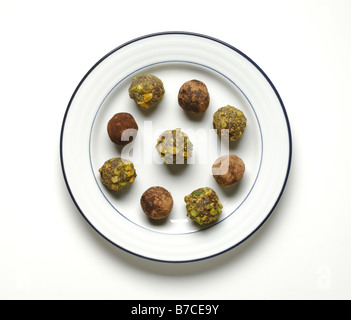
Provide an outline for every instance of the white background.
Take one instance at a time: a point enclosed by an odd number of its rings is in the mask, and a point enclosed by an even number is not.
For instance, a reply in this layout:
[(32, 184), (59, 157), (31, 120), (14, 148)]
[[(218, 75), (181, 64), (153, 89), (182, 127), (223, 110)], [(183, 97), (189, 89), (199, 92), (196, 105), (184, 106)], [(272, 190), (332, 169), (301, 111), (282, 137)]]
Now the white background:
[[(0, 299), (351, 299), (351, 212), (350, 207), (351, 119), (351, 40), (351, 0), (243, 1), (116, 1), (46, 1), (42, 0), (20, 1), (0, 0), (0, 172)], [(65, 186), (59, 161), (59, 143), (62, 120), (71, 95), (83, 76), (102, 56), (126, 41), (150, 33), (171, 30), (189, 31), (206, 34), (228, 42), (252, 58), (268, 75), (281, 95), (290, 119), (293, 138), (293, 153), (291, 173), (284, 195), (270, 219), (256, 234), (238, 248), (213, 259), (189, 264), (166, 264), (144, 260), (124, 252), (105, 241), (87, 224), (74, 205)]]

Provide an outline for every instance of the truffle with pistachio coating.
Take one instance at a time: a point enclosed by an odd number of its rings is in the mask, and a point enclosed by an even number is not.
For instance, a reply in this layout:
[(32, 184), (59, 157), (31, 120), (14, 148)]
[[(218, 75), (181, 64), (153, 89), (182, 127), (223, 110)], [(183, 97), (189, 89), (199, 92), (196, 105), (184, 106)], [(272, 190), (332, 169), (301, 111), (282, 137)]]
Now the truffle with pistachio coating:
[(217, 131), (217, 135), (227, 138), (231, 141), (235, 141), (239, 139), (242, 135), (246, 127), (247, 121), (246, 117), (242, 111), (232, 106), (228, 105), (227, 106), (220, 108), (214, 113), (213, 120), (213, 126)]
[(186, 203), (187, 215), (189, 218), (200, 225), (207, 225), (214, 222), (218, 220), (223, 208), (218, 196), (214, 190), (208, 187), (204, 187), (206, 188), (201, 188), (194, 191), (190, 194), (184, 197)]
[(187, 135), (178, 128), (174, 130), (168, 130), (162, 133), (159, 137), (157, 143), (156, 148), (161, 157), (166, 164), (182, 164), (186, 163), (188, 159), (192, 156), (193, 145)]
[(140, 201), (142, 209), (147, 216), (152, 219), (157, 220), (163, 219), (167, 217), (170, 213), (173, 207), (173, 200), (172, 196), (169, 191), (162, 187), (156, 186), (157, 187), (152, 187), (145, 191), (142, 196)]
[(115, 191), (120, 191), (124, 189), (135, 181), (137, 175), (133, 164), (131, 161), (120, 158), (113, 158), (106, 161), (102, 167), (99, 170), (101, 178), (101, 182), (109, 189)]
[(165, 88), (164, 90), (163, 82), (157, 77), (153, 75), (141, 75), (134, 77), (132, 82), (129, 88), (129, 94), (130, 98), (134, 100), (137, 105), (142, 109), (146, 110), (156, 106), (162, 99), (165, 93)]

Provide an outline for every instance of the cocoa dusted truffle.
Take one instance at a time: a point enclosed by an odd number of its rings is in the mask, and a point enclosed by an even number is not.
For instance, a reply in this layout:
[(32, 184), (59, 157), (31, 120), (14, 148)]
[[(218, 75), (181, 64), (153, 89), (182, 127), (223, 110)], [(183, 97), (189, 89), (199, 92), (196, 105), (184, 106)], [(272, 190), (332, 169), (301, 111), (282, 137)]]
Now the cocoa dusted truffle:
[(141, 109), (145, 109), (146, 110), (156, 106), (162, 99), (164, 95), (165, 91), (162, 81), (157, 77), (153, 75), (140, 75), (135, 77), (134, 77), (132, 82), (129, 88), (129, 95)]
[(101, 178), (101, 182), (109, 189), (115, 191), (120, 191), (124, 189), (135, 181), (137, 175), (133, 164), (131, 161), (120, 158), (112, 158), (104, 163), (104, 164), (99, 170)]
[(217, 131), (217, 135), (227, 138), (231, 141), (235, 141), (239, 139), (242, 135), (246, 127), (247, 119), (242, 111), (232, 106), (228, 105), (219, 109), (214, 113), (213, 120), (213, 126)]
[(193, 145), (187, 135), (178, 128), (174, 130), (168, 130), (162, 133), (159, 137), (157, 143), (156, 148), (161, 157), (166, 164), (182, 164), (186, 163), (189, 158), (191, 158), (193, 149)]
[(142, 196), (140, 201), (142, 209), (147, 216), (152, 219), (157, 220), (163, 219), (167, 217), (170, 213), (173, 207), (173, 200), (172, 196), (166, 189), (162, 187), (156, 186), (157, 187), (152, 187), (145, 191)]
[(131, 142), (135, 138), (137, 134), (138, 126), (134, 118), (131, 114), (122, 112), (124, 113), (118, 113), (113, 116), (108, 123), (107, 128), (108, 134), (112, 142), (113, 142), (119, 145), (124, 146)]
[(208, 187), (204, 187), (206, 188), (201, 188), (194, 191), (190, 195), (185, 196), (184, 201), (186, 202), (187, 216), (192, 220), (200, 225), (206, 225), (214, 222), (218, 220), (223, 208), (218, 196), (214, 190)]
[(182, 85), (179, 91), (178, 98), (178, 102), (180, 106), (184, 111), (196, 114), (202, 113), (206, 111), (209, 105), (210, 99), (209, 93), (207, 88), (205, 84), (198, 80), (190, 80)]
[(212, 173), (214, 178), (219, 185), (225, 187), (230, 187), (235, 185), (239, 183), (243, 176), (245, 171), (245, 165), (242, 159), (235, 155), (226, 155), (222, 156), (215, 161), (212, 167)]

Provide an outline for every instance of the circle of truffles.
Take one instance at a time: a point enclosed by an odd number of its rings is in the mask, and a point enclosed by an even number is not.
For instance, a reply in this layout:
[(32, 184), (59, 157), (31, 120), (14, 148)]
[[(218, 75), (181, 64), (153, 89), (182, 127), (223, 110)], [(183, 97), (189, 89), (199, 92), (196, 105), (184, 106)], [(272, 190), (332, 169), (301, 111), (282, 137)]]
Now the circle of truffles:
[(162, 99), (164, 95), (165, 91), (162, 81), (157, 77), (153, 75), (140, 75), (135, 77), (134, 77), (128, 91), (130, 98), (134, 100), (137, 105), (142, 109), (146, 110), (156, 106)]
[(179, 91), (178, 98), (178, 102), (181, 108), (185, 111), (190, 113), (197, 114), (202, 113), (206, 111), (209, 105), (210, 101), (210, 96), (206, 85), (202, 82), (198, 80), (191, 80), (184, 83), (181, 87)]
[(152, 187), (145, 191), (142, 196), (140, 202), (142, 208), (145, 214), (150, 218), (156, 220), (164, 219), (169, 215), (173, 207), (173, 200), (172, 196), (165, 188), (157, 186), (158, 187)]
[(192, 156), (193, 145), (187, 135), (178, 128), (174, 130), (168, 130), (162, 133), (159, 137), (157, 141), (156, 149), (161, 157), (165, 164), (182, 164), (186, 163), (188, 159)]
[(213, 118), (213, 126), (216, 130), (218, 135), (228, 139), (231, 141), (235, 141), (239, 139), (242, 135), (246, 127), (247, 121), (246, 117), (242, 111), (232, 106), (228, 105), (227, 106), (220, 108), (214, 113)]
[(238, 184), (241, 180), (244, 174), (245, 170), (245, 165), (242, 159), (235, 155), (226, 155), (222, 156), (215, 161), (212, 167), (212, 173), (214, 178), (219, 185), (223, 187), (230, 187)]
[(102, 183), (109, 189), (115, 191), (120, 191), (124, 189), (130, 185), (134, 182), (137, 176), (136, 171), (132, 162), (121, 158), (113, 158), (106, 161), (103, 165), (99, 170)]
[(107, 128), (108, 134), (112, 142), (116, 143), (118, 145), (124, 146), (133, 141), (137, 134), (138, 126), (133, 116), (129, 113), (121, 112), (123, 113), (118, 113), (113, 116), (108, 123)]
[(185, 196), (184, 201), (186, 202), (187, 216), (192, 220), (200, 225), (206, 225), (214, 222), (218, 220), (223, 208), (218, 196), (214, 190), (208, 187), (204, 187), (206, 188), (201, 188), (194, 191), (190, 195)]

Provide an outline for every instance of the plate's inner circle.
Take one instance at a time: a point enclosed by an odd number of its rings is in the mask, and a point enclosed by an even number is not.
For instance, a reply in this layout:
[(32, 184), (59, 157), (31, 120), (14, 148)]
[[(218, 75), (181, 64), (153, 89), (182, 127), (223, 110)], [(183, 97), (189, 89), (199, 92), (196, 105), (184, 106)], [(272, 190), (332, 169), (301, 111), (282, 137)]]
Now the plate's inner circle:
[[(196, 189), (203, 187), (213, 188), (217, 193), (224, 208), (219, 220), (216, 224), (225, 222), (228, 217), (237, 214), (237, 209), (242, 206), (250, 196), (260, 172), (263, 148), (261, 127), (253, 106), (243, 90), (228, 76), (207, 66), (188, 61), (161, 61), (152, 65), (145, 66), (119, 79), (107, 93), (101, 104), (96, 106), (96, 116), (91, 124), (89, 154), (92, 174), (100, 191), (106, 199), (106, 206), (112, 207), (117, 215), (121, 215), (130, 222), (152, 232), (171, 234), (182, 234), (205, 231), (187, 218), (184, 197)], [(189, 137), (194, 146), (194, 156), (187, 165), (164, 165), (156, 152), (155, 146), (159, 135), (166, 130), (172, 130), (180, 127)], [(163, 81), (166, 92), (161, 102), (152, 110), (142, 110), (129, 98), (128, 89), (134, 76), (140, 74), (153, 74)], [(242, 110), (247, 118), (247, 127), (241, 139), (228, 145), (219, 139), (213, 130), (212, 119), (214, 113), (218, 108), (231, 105)], [(111, 192), (101, 183), (98, 171), (105, 161), (114, 157), (121, 157), (131, 160), (136, 168), (137, 178), (131, 186), (120, 192)], [(210, 96), (210, 106), (203, 115), (190, 116), (178, 106), (178, 92), (183, 83), (194, 78), (205, 83), (208, 88)], [(161, 186), (167, 189), (172, 195), (174, 202), (173, 210), (167, 219), (156, 222), (149, 219), (143, 212), (140, 205), (140, 199), (144, 191), (153, 186)], [(242, 181), (236, 186), (229, 188), (220, 187), (212, 177), (211, 170), (213, 162), (220, 156), (229, 153), (236, 155), (243, 159), (246, 169)], [(139, 127), (138, 134), (135, 140), (124, 148), (119, 147), (112, 143), (107, 134), (107, 123), (113, 115), (120, 112), (127, 112), (133, 115)]]

